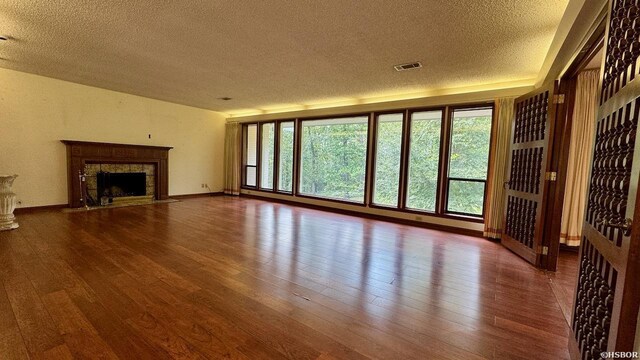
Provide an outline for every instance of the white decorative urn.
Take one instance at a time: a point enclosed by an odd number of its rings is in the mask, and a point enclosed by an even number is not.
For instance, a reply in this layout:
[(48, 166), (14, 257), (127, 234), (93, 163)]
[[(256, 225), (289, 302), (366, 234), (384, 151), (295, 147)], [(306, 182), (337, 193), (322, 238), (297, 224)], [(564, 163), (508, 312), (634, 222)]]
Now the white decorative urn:
[(17, 202), (15, 193), (13, 193), (11, 188), (14, 181), (18, 175), (0, 175), (0, 231), (5, 230), (9, 230), (18, 228), (18, 223), (14, 222), (15, 218), (13, 214)]

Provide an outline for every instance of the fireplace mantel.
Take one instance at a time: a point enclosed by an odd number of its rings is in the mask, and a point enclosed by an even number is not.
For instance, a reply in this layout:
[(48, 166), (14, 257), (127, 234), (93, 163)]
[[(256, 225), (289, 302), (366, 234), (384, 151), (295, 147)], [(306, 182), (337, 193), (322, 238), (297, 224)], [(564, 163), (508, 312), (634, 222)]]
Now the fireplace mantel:
[(68, 196), (69, 206), (74, 208), (86, 205), (81, 200), (81, 188), (79, 174), (83, 173), (86, 163), (113, 163), (150, 164), (155, 165), (156, 171), (155, 182), (156, 196), (158, 200), (168, 199), (168, 153), (172, 147), (93, 142), (70, 140), (60, 140), (66, 145), (67, 151), (68, 185)]

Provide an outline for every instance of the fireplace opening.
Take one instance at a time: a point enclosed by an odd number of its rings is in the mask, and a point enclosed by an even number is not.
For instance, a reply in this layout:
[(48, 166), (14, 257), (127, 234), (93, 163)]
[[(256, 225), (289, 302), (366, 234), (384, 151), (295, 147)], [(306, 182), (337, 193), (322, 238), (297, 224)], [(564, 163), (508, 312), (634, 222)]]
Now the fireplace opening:
[(116, 173), (101, 172), (96, 173), (97, 180), (97, 192), (98, 198), (107, 197), (111, 203), (112, 198), (130, 196), (146, 196), (146, 173), (142, 172)]

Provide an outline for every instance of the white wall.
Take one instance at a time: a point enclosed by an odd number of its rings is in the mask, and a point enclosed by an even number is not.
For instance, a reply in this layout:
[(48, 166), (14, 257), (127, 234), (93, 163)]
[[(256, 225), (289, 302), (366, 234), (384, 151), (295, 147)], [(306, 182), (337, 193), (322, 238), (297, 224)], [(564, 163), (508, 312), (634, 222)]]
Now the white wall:
[(67, 204), (66, 150), (60, 139), (150, 145), (174, 146), (169, 153), (169, 195), (191, 194), (209, 192), (200, 185), (207, 182), (212, 191), (223, 191), (224, 118), (222, 114), (207, 110), (170, 103), (0, 68), (0, 174), (19, 174), (14, 186), (22, 207)]

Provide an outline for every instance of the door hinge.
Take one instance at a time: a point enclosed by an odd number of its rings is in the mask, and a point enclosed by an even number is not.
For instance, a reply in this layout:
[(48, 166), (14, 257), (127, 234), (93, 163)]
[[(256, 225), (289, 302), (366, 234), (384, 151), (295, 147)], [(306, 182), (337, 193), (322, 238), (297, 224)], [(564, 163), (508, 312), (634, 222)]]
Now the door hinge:
[(547, 255), (549, 250), (548, 246), (542, 246), (541, 249), (541, 254), (546, 256)]
[(564, 104), (565, 99), (565, 95), (563, 94), (554, 94), (553, 97), (553, 104)]
[(545, 175), (545, 180), (551, 181), (554, 182), (557, 180), (557, 172), (546, 172)]

